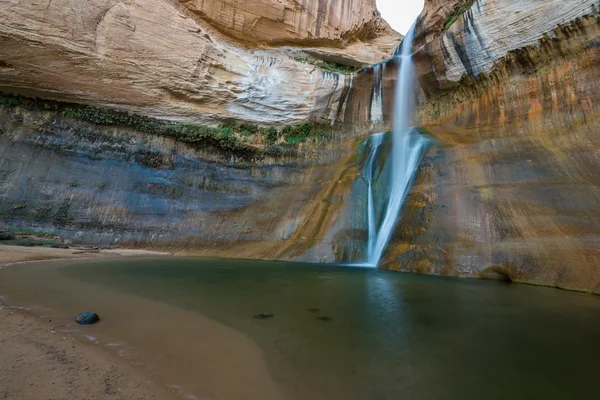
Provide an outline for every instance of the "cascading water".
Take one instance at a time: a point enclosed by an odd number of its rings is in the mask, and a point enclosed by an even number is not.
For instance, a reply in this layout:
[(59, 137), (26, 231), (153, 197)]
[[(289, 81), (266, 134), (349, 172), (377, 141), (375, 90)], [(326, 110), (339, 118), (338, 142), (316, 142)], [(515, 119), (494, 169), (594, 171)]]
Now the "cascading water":
[(415, 94), (414, 89), (415, 75), (412, 60), (412, 45), (416, 24), (414, 24), (404, 39), (399, 51), (394, 56), (400, 64), (398, 79), (396, 86), (394, 113), (394, 129), (391, 140), (391, 151), (387, 163), (391, 164), (387, 185), (383, 185), (386, 193), (382, 200), (386, 203), (381, 205), (381, 212), (376, 212), (376, 179), (383, 175), (375, 173), (382, 168), (377, 162), (377, 156), (384, 139), (382, 134), (375, 135), (369, 139), (370, 151), (363, 173), (368, 189), (367, 217), (369, 233), (368, 238), (367, 255), (365, 265), (375, 267), (379, 264), (382, 255), (393, 233), (402, 206), (417, 168), (427, 147), (428, 140), (419, 134), (415, 128), (410, 127), (413, 105)]
[(373, 74), (374, 80), (371, 106), (370, 111), (370, 122), (379, 122), (383, 121), (383, 81), (382, 81), (385, 71), (385, 63), (382, 63), (374, 65), (373, 70)]
[(377, 220), (376, 215), (374, 193), (374, 188), (373, 186), (378, 176), (376, 168), (374, 168), (375, 164), (375, 160), (378, 154), (379, 149), (383, 142), (384, 138), (384, 134), (379, 133), (379, 134), (374, 135), (369, 139), (371, 148), (367, 162), (367, 167), (363, 175), (368, 188), (368, 197), (367, 210), (368, 230), (369, 234), (368, 241), (368, 247), (367, 254), (371, 254), (373, 251), (372, 245), (374, 245), (376, 241), (376, 234), (377, 230), (376, 221)]

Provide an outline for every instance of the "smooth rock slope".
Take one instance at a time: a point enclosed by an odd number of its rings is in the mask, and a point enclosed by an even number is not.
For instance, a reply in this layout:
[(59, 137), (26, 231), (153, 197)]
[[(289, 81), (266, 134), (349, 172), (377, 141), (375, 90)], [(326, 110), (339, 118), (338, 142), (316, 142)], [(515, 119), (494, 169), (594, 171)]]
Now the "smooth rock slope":
[(304, 46), (315, 54), (333, 49), (342, 54), (347, 47), (350, 53), (340, 58), (354, 65), (379, 61), (394, 48), (396, 35), (380, 17), (372, 0), (338, 1), (325, 7), (323, 1), (285, 2), (190, 1), (156, 0), (138, 1), (96, 0), (77, 3), (67, 0), (31, 2), (0, 0), (0, 91), (133, 111), (140, 114), (176, 120), (214, 123), (226, 120), (252, 121), (267, 124), (293, 123), (310, 119), (322, 122), (335, 122), (340, 97), (349, 80), (346, 75), (327, 72), (296, 59), (308, 56), (302, 49), (281, 46)]

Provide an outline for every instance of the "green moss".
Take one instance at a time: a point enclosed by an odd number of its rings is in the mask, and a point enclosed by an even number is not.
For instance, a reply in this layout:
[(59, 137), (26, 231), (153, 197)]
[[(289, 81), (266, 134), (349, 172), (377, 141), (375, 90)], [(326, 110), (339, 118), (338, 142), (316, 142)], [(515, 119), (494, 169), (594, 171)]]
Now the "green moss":
[(33, 211), (33, 215), (37, 218), (41, 220), (45, 220), (49, 218), (51, 218), (52, 211), (52, 207), (50, 206), (42, 206), (35, 208)]
[(243, 124), (239, 126), (239, 127), (241, 135), (246, 136), (251, 136), (259, 132), (260, 128), (256, 125), (250, 124)]
[[(129, 127), (138, 131), (149, 134), (169, 137), (193, 147), (202, 148), (208, 146), (236, 153), (245, 157), (252, 157), (262, 150), (258, 147), (245, 144), (251, 139), (256, 142), (272, 146), (282, 138), (289, 144), (296, 144), (305, 142), (310, 139), (317, 140), (327, 140), (333, 137), (332, 131), (309, 123), (285, 127), (279, 130), (272, 127), (262, 129), (255, 124), (224, 124), (217, 127), (184, 123), (175, 123), (115, 110), (65, 103), (0, 94), (0, 104), (9, 107), (23, 107), (29, 110), (37, 111), (52, 112), (63, 118), (81, 121), (101, 126), (120, 126)], [(155, 154), (142, 154), (140, 158), (141, 163), (153, 167), (158, 164), (164, 166), (164, 156)], [(121, 151), (122, 143), (112, 143), (103, 146), (99, 149), (94, 149), (90, 156), (97, 157), (101, 151)], [(71, 150), (51, 141), (43, 145), (59, 151)], [(265, 154), (277, 154), (277, 152), (263, 150)]]
[(37, 236), (42, 237), (54, 237), (58, 235), (56, 235), (51, 233), (38, 231), (23, 229), (10, 229), (10, 233), (11, 232), (17, 235)]
[(3, 241), (3, 244), (8, 245), (16, 246), (35, 247), (44, 246), (44, 242), (40, 240), (37, 240), (29, 238), (22, 238), (24, 239), (19, 239)]
[(451, 26), (467, 11), (474, 5), (477, 0), (464, 0), (457, 4), (456, 4), (453, 10), (448, 17), (444, 25), (444, 31), (448, 31)]
[(284, 154), (284, 150), (280, 147), (279, 146), (271, 145), (265, 151), (267, 155), (278, 157), (278, 156), (282, 156)]
[(8, 106), (23, 106), (28, 105), (31, 101), (30, 99), (22, 98), (24, 97), (12, 96), (2, 96), (4, 97), (0, 97), (0, 104)]
[(55, 240), (40, 240), (29, 238), (20, 238), (22, 239), (9, 240), (1, 242), (6, 245), (20, 246), (29, 247), (50, 247), (69, 248), (63, 242)]
[(141, 151), (135, 154), (135, 161), (139, 164), (150, 168), (159, 169), (167, 169), (172, 168), (172, 164), (170, 158), (159, 152), (151, 151)]
[(360, 68), (353, 66), (347, 65), (339, 63), (317, 60), (306, 58), (296, 57), (295, 60), (299, 62), (307, 63), (318, 67), (324, 70), (344, 74), (351, 74), (357, 71)]
[(265, 137), (268, 143), (274, 143), (278, 140), (279, 136), (279, 132), (274, 128), (267, 128), (263, 129), (263, 134)]
[(71, 222), (72, 218), (69, 214), (69, 210), (71, 205), (69, 201), (65, 200), (61, 205), (58, 210), (54, 217), (54, 223), (59, 226), (62, 226), (67, 224)]
[(310, 139), (322, 140), (323, 139), (329, 139), (333, 137), (333, 133), (329, 130), (315, 125), (311, 123), (303, 123), (305, 124), (297, 125), (287, 126), (282, 129), (280, 133), (288, 144), (297, 144), (306, 142)]

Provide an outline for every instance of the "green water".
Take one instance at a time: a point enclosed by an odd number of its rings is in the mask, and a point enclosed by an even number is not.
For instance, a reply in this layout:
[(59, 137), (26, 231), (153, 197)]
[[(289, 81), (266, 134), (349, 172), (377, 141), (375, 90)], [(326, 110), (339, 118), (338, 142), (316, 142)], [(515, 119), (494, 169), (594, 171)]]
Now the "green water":
[[(598, 297), (550, 289), (487, 281), (469, 281), (410, 275), (376, 270), (257, 261), (160, 258), (62, 264), (58, 267), (20, 266), (0, 270), (0, 296), (8, 292), (23, 305), (30, 295), (36, 302), (60, 308), (56, 298), (66, 298), (79, 282), (87, 287), (129, 294), (199, 313), (248, 335), (263, 351), (270, 373), (292, 399), (585, 399), (598, 397), (596, 364), (600, 355), (600, 301)], [(28, 286), (33, 293), (17, 292), (13, 285)], [(274, 314), (270, 319), (253, 318), (259, 313)], [(69, 307), (78, 308), (77, 298), (70, 298)], [(49, 281), (53, 288), (44, 288)]]

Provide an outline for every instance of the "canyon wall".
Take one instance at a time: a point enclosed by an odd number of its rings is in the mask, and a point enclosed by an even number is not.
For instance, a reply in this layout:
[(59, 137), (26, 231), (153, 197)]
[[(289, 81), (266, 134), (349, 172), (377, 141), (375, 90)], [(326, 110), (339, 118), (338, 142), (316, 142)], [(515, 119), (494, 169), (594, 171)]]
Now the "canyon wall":
[[(336, 259), (333, 241), (343, 241), (332, 233), (343, 192), (350, 185), (359, 134), (339, 127), (344, 118), (352, 77), (348, 74), (329, 71), (321, 62), (335, 62), (354, 67), (378, 62), (393, 52), (400, 37), (380, 17), (373, 0), (331, 1), (254, 1), (98, 0), (82, 2), (55, 0), (35, 2), (0, 0), (0, 226), (57, 234), (76, 243), (162, 248), (175, 252), (268, 258), (297, 258), (332, 262)], [(305, 255), (318, 244), (320, 251)]]
[[(12, 227), (49, 231), (79, 242), (133, 246), (197, 254), (329, 262), (356, 261), (364, 252), (367, 238), (366, 195), (361, 169), (365, 161), (364, 137), (391, 127), (398, 62), (392, 58), (366, 67), (352, 75), (329, 72), (301, 60), (310, 57), (356, 65), (381, 61), (393, 48), (394, 37), (377, 16), (371, 1), (255, 2), (150, 0), (145, 2), (100, 0), (77, 6), (66, 0), (32, 3), (1, 0), (0, 91), (75, 103), (25, 102), (4, 96), (0, 111), (0, 217)], [(419, 80), (414, 124), (423, 126), (435, 140), (420, 167), (383, 264), (383, 268), (449, 276), (494, 277), (600, 293), (600, 183), (599, 179), (600, 7), (599, 1), (429, 0), (417, 26), (414, 60)], [(347, 125), (327, 133), (309, 134), (300, 127), (273, 131), (249, 125), (229, 126), (235, 122), (282, 125), (312, 122), (327, 125)], [(77, 104), (90, 104), (159, 118), (162, 122), (123, 114), (113, 115)], [(225, 124), (216, 134), (204, 125)]]
[[(124, 110), (165, 119), (213, 124), (228, 120), (249, 121), (264, 124), (285, 124), (310, 120), (335, 124), (341, 96), (349, 82), (349, 76), (325, 71), (301, 60), (315, 55), (337, 53), (340, 61), (345, 60), (354, 65), (379, 61), (392, 51), (399, 37), (379, 16), (372, 0), (325, 2), (314, 0), (299, 2), (254, 2), (149, 0), (145, 1), (97, 0), (77, 4), (69, 0), (26, 2), (14, 0), (0, 0), (0, 91)], [(255, 37), (257, 42), (240, 41)], [(265, 38), (270, 38), (270, 46), (265, 46)]]
[[(425, 44), (416, 49), (415, 60), (421, 87), (416, 123), (427, 128), (440, 144), (431, 148), (420, 168), (415, 186), (409, 196), (385, 261), (385, 268), (424, 273), (460, 276), (499, 277), (512, 280), (594, 292), (600, 292), (600, 119), (600, 5), (598, 1), (541, 1), (479, 0), (448, 29), (433, 27), (417, 35)], [(431, 1), (428, 6), (435, 7), (438, 2)]]
[[(66, 0), (33, 3), (1, 0), (0, 92), (51, 100), (25, 100), (21, 97), (0, 96), (0, 222), (14, 229), (29, 229), (57, 234), (73, 242), (159, 248), (187, 253), (334, 262), (361, 254), (365, 221), (362, 189), (356, 185), (358, 141), (367, 131), (343, 128), (306, 137), (303, 124), (340, 125), (348, 113), (353, 76), (327, 71), (304, 59), (338, 62), (353, 66), (380, 61), (397, 46), (399, 37), (381, 20), (372, 0), (354, 1), (251, 2), (150, 0), (144, 1), (97, 0), (76, 5)], [(277, 131), (255, 126), (278, 125)], [(146, 117), (174, 123), (167, 124)]]
[(325, 1), (303, 0), (273, 1), (264, 0), (250, 1), (226, 0), (179, 0), (184, 6), (219, 30), (227, 33), (242, 41), (271, 44), (305, 43), (311, 45), (318, 43), (329, 43), (336, 47), (343, 47), (346, 43), (358, 40), (371, 40), (390, 33), (390, 27), (381, 20), (375, 1), (355, 0), (333, 0)]
[[(313, 246), (315, 238), (328, 234), (333, 212), (343, 200), (334, 189), (349, 184), (355, 157), (356, 143), (352, 136), (343, 132), (327, 132), (328, 137), (307, 139), (298, 144), (287, 143), (285, 133), (269, 130), (267, 134), (246, 124), (242, 131), (225, 139), (220, 131), (211, 137), (200, 128), (183, 124), (168, 124), (138, 117), (135, 123), (109, 121), (118, 116), (102, 114), (97, 110), (50, 102), (2, 98), (4, 104), (0, 106), (0, 222), (8, 228), (51, 233), (78, 244), (113, 245), (160, 249), (176, 253), (262, 258), (294, 258)], [(311, 261), (335, 260), (330, 240), (327, 252), (311, 257)], [(75, 118), (77, 111), (92, 116), (93, 123)], [(260, 144), (272, 135), (269, 144)], [(160, 130), (164, 134), (148, 134)]]

